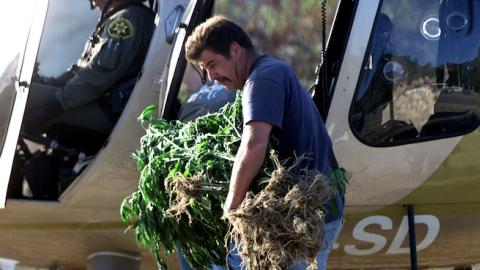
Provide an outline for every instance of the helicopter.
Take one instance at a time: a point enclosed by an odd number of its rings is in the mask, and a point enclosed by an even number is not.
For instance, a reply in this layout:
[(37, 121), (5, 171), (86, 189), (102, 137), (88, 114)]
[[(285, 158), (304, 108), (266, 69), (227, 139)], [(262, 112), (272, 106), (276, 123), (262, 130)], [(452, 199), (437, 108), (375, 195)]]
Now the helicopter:
[[(346, 201), (345, 225), (328, 261), (328, 269), (408, 269), (446, 267), (471, 267), (480, 262), (480, 228), (480, 200), (477, 195), (480, 179), (480, 85), (478, 80), (480, 25), (476, 19), (480, 14), (480, 0), (437, 1), (342, 0), (337, 3), (334, 20), (317, 67), (317, 80), (310, 90), (331, 138), (338, 161), (351, 175)], [(19, 14), (16, 45), (11, 47), (10, 59), (1, 59), (3, 67), (0, 84), (2, 146), (0, 160), (1, 235), (0, 256), (18, 261), (18, 266), (55, 267), (62, 269), (155, 269), (155, 263), (148, 251), (138, 246), (132, 233), (123, 233), (127, 226), (120, 222), (119, 209), (121, 201), (137, 188), (139, 176), (132, 157), (144, 132), (136, 118), (148, 104), (157, 104), (159, 118), (176, 119), (180, 104), (185, 101), (186, 89), (202, 84), (201, 77), (184, 59), (184, 41), (194, 27), (214, 14), (215, 0), (166, 0), (156, 2), (156, 28), (139, 78), (119, 119), (113, 126), (98, 125), (93, 113), (86, 120), (74, 114), (59, 120), (55, 123), (74, 124), (99, 134), (95, 144), (69, 146), (56, 144), (42, 145), (39, 151), (59, 151), (68, 154), (73, 175), (60, 184), (58, 195), (44, 199), (8, 197), (7, 186), (16, 178), (22, 179), (22, 169), (31, 143), (21, 135), (21, 123), (28, 100), (29, 88), (35, 86), (32, 81), (42, 36), (48, 23), (47, 12), (53, 8), (55, 1), (36, 0), (34, 4), (12, 6), (8, 13)], [(178, 268), (175, 257), (171, 255), (168, 259), (169, 270)], [(100, 268), (103, 262), (116, 263), (117, 267)]]

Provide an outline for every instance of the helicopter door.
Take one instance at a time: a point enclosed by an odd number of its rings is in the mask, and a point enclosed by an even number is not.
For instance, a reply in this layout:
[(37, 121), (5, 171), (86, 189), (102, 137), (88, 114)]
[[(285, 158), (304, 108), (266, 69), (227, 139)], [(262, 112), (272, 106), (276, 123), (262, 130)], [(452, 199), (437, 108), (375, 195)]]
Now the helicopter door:
[(178, 111), (178, 102), (177, 97), (181, 86), (187, 63), (185, 56), (184, 45), (187, 38), (196, 26), (204, 21), (213, 14), (214, 0), (194, 0), (189, 3), (182, 20), (176, 30), (176, 35), (170, 56), (170, 60), (164, 72), (164, 78), (159, 97), (160, 115), (163, 118), (169, 119), (176, 118)]
[(6, 200), (6, 195), (12, 166), (25, 107), (29, 90), (30, 80), (32, 76), (39, 43), (46, 15), (48, 4), (48, 0), (39, 0), (31, 1), (24, 0), (20, 1), (3, 1), (0, 5), (0, 32), (3, 39), (0, 55), (0, 175), (0, 208), (4, 208)]

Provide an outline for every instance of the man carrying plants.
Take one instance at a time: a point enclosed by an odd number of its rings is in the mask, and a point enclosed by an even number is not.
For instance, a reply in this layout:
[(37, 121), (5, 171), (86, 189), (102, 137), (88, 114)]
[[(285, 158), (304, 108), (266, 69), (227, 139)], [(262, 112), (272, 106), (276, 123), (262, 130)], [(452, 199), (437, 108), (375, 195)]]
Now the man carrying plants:
[[(231, 175), (229, 189), (224, 208), (226, 214), (240, 206), (265, 160), (269, 143), (275, 142), (273, 147), (278, 153), (280, 160), (288, 160), (291, 164), (301, 157), (301, 168), (316, 170), (326, 175), (339, 168), (333, 152), (332, 145), (316, 106), (307, 92), (301, 85), (290, 67), (286, 64), (269, 56), (259, 54), (246, 33), (240, 26), (222, 16), (215, 16), (197, 27), (186, 42), (186, 56), (189, 61), (196, 63), (206, 70), (210, 79), (218, 82), (230, 89), (243, 89), (242, 100), (243, 130), (240, 146), (236, 156)], [(325, 243), (322, 248), (316, 255), (318, 269), (326, 269), (327, 257), (341, 229), (343, 222), (344, 194), (340, 191), (327, 207), (324, 228), (324, 237)], [(239, 259), (232, 251), (229, 261), (230, 267), (239, 268)], [(292, 262), (291, 269), (304, 269), (306, 265), (300, 262)]]

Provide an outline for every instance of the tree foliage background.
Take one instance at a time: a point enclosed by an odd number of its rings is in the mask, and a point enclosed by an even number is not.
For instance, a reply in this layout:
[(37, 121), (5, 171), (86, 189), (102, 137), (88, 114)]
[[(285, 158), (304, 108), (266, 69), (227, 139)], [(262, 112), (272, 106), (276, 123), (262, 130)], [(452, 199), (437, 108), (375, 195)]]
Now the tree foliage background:
[[(300, 80), (305, 87), (309, 87), (315, 80), (315, 66), (321, 62), (322, 40), (322, 0), (217, 0), (215, 8), (215, 14), (221, 14), (233, 20), (244, 28), (250, 35), (255, 45), (260, 52), (265, 53), (282, 60), (291, 65)], [(326, 11), (327, 19), (327, 38), (337, 4), (337, 0), (327, 0), (327, 7)]]

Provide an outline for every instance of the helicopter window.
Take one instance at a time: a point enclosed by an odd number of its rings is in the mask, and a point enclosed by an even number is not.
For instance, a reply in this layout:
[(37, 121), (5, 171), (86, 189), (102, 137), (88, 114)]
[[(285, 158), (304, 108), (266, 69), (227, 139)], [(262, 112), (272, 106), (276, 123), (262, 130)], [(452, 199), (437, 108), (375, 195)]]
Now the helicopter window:
[(358, 138), (368, 144), (375, 146), (394, 145), (461, 135), (465, 134), (477, 128), (480, 123), (480, 56), (479, 52), (480, 36), (480, 21), (472, 19), (480, 17), (480, 1), (470, 1), (464, 0), (454, 1), (420, 0), (412, 2), (389, 0), (384, 0), (375, 20), (363, 66), (350, 112), (350, 121), (352, 129)]
[(71, 64), (76, 62), (84, 47), (86, 41), (94, 28), (99, 16), (98, 10), (91, 11), (89, 7), (88, 1), (77, 1), (70, 3), (59, 0), (50, 0), (47, 16), (37, 58), (38, 68), (37, 72), (39, 72), (43, 75), (48, 77), (60, 75), (71, 66)]
[[(71, 63), (76, 61), (83, 48), (86, 40), (94, 26), (99, 14), (90, 10), (87, 1), (82, 1), (69, 3), (59, 0), (50, 0), (37, 56), (35, 70), (30, 86), (29, 96), (25, 110), (26, 114), (45, 103), (45, 100), (56, 88), (44, 86), (34, 80), (38, 73), (47, 77), (56, 76), (63, 72)], [(53, 146), (50, 142), (42, 136), (33, 140), (22, 133), (22, 139), (18, 140), (17, 150), (15, 154), (7, 195), (10, 198), (48, 200), (57, 200), (60, 192), (64, 191), (73, 180), (76, 173), (74, 165), (80, 155), (72, 148), (58, 144), (54, 145), (55, 155), (52, 149), (46, 150), (46, 145)], [(91, 144), (98, 143), (97, 149), (88, 149), (84, 152), (89, 155), (98, 149), (103, 142), (90, 140)], [(18, 15), (25, 13), (20, 10), (10, 13), (15, 14), (16, 18), (25, 20)], [(28, 35), (28, 29), (21, 30), (16, 28), (11, 28), (20, 33)], [(15, 44), (19, 39), (12, 37), (8, 45)], [(10, 21), (1, 25), (11, 26), (12, 22)], [(17, 43), (17, 50), (22, 49)], [(59, 151), (62, 155), (55, 156)], [(4, 110), (3, 103), (0, 110)]]
[[(88, 1), (76, 1), (72, 4), (59, 0), (49, 0), (48, 10), (36, 60), (36, 64), (27, 103), (25, 117), (32, 116), (34, 112), (47, 104), (49, 99), (57, 92), (74, 73), (69, 71), (78, 60), (91, 34), (100, 15), (97, 9), (91, 11)], [(89, 155), (95, 154), (103, 144), (112, 126), (112, 122), (99, 107), (89, 104), (62, 114), (41, 127), (50, 138), (54, 138), (64, 145), (81, 150)]]

